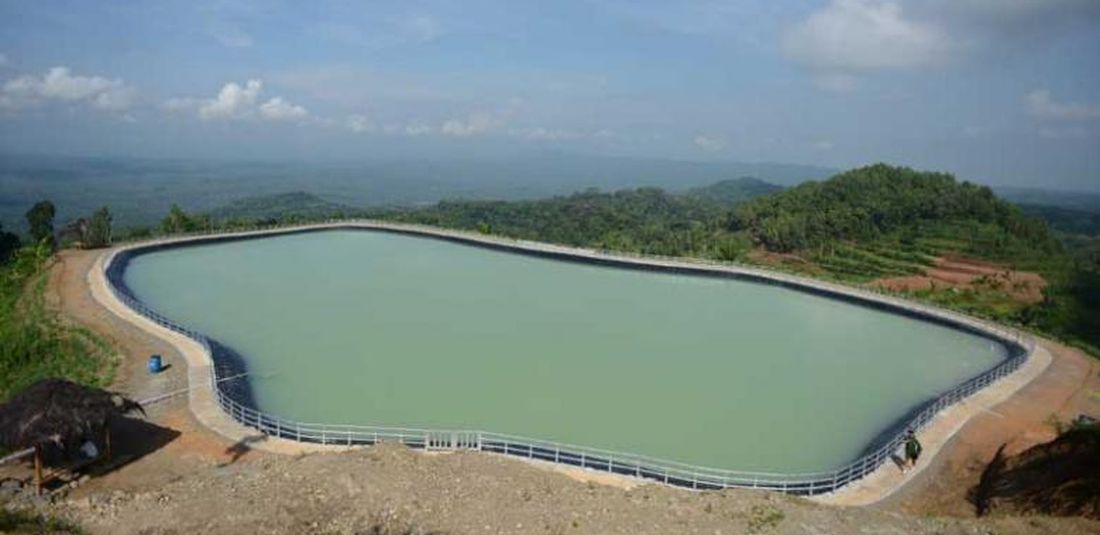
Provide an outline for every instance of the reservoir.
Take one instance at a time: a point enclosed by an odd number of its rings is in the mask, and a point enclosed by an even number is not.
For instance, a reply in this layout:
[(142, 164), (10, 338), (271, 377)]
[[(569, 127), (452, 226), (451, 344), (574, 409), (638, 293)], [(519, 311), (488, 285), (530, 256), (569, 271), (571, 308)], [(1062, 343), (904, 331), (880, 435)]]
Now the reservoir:
[(645, 455), (704, 467), (789, 473), (829, 470), (856, 458), (882, 433), (919, 405), (1006, 359), (1007, 349), (995, 341), (944, 326), (791, 289), (741, 280), (644, 271), (547, 259), (421, 237), (362, 230), (331, 230), (157, 250), (132, 258), (123, 279), (137, 298), (173, 321), (203, 333), (243, 355), (256, 405), (266, 413), (303, 422), (484, 430)]

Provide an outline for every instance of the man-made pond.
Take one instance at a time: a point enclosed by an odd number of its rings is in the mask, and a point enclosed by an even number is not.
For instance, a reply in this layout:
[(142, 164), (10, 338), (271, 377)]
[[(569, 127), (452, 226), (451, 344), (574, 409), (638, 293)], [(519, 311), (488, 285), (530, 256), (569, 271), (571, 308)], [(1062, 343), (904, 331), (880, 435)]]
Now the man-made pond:
[(331, 230), (160, 250), (133, 257), (123, 277), (135, 296), (168, 318), (199, 331), (244, 355), (256, 404), (267, 413), (304, 422), (477, 429), (622, 451), (715, 468), (792, 472), (828, 470), (851, 460), (915, 406), (1004, 360), (1007, 349), (997, 342), (947, 327), (799, 291), (747, 281), (641, 271), (551, 260), (438, 240), (363, 230)]

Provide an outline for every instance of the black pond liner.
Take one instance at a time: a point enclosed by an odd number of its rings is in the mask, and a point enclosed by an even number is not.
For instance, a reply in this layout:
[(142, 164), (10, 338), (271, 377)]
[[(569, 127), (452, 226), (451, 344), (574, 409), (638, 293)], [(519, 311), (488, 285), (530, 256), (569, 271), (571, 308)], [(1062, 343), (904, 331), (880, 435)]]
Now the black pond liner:
[(188, 336), (209, 347), (215, 378), (219, 380), (217, 385), (222, 394), (242, 406), (256, 410), (258, 409), (248, 375), (246, 360), (235, 350), (211, 338), (181, 326), (153, 311), (142, 303), (125, 281), (125, 271), (132, 259), (138, 255), (167, 247), (151, 247), (133, 251), (125, 251), (118, 253), (106, 270), (107, 280), (117, 294), (125, 300), (130, 307), (140, 314), (153, 321), (172, 330)]
[[(979, 328), (918, 310), (900, 307), (890, 303), (871, 300), (828, 288), (810, 286), (748, 273), (719, 272), (702, 267), (645, 264), (625, 259), (585, 257), (557, 251), (525, 249), (504, 243), (492, 243), (459, 236), (433, 234), (413, 229), (385, 228), (367, 228), (350, 225), (292, 229), (263, 235), (215, 235), (198, 237), (182, 242), (169, 242), (145, 245), (117, 253), (106, 269), (107, 279), (114, 289), (135, 311), (168, 328), (206, 344), (210, 351), (221, 395), (239, 405), (259, 413), (247, 374), (247, 362), (238, 352), (202, 334), (178, 325), (145, 306), (125, 284), (124, 273), (131, 259), (140, 255), (163, 250), (298, 234), (336, 230), (379, 232), (425, 238), (565, 262), (604, 266), (633, 270), (748, 281), (843, 301), (851, 304), (928, 322), (971, 334), (996, 343), (1006, 348), (1007, 357), (996, 366), (911, 408), (869, 441), (867, 446), (847, 464), (832, 473), (845, 476), (806, 480), (753, 481), (747, 475), (744, 480), (707, 481), (705, 477), (691, 479), (666, 473), (657, 468), (612, 460), (603, 456), (555, 450), (526, 443), (494, 439), (481, 441), (481, 450), (511, 456), (535, 459), (659, 481), (675, 486), (696, 489), (722, 489), (733, 481), (735, 486), (777, 490), (796, 495), (812, 495), (833, 491), (860, 477), (851, 477), (854, 463), (888, 445), (899, 446), (905, 430), (924, 425), (918, 419), (944, 396), (984, 380), (1009, 361), (1018, 359), (1005, 374), (1018, 368), (1028, 350), (1014, 341), (999, 338)], [(365, 445), (375, 444), (375, 440), (368, 437), (353, 437), (342, 439), (299, 434), (273, 418), (260, 416), (255, 420), (244, 419), (240, 422), (270, 435), (310, 443)], [(401, 442), (409, 447), (427, 450), (430, 446), (426, 438), (406, 437)], [(880, 460), (862, 474), (867, 474), (886, 460)], [(950, 401), (949, 406), (973, 392), (968, 392)]]

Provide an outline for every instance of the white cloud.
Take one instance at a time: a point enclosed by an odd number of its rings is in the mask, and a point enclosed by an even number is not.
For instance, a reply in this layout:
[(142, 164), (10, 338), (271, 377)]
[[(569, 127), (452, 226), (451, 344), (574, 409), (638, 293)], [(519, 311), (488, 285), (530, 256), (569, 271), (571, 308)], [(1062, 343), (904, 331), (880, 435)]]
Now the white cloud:
[(8, 58), (5, 54), (1, 53), (0, 54), (0, 68), (5, 67), (10, 63), (9, 59)]
[(437, 131), (436, 127), (419, 123), (415, 123), (401, 127), (391, 127), (386, 130), (391, 132), (395, 131), (404, 133), (406, 135), (414, 137), (418, 136), (431, 134)]
[(259, 110), (262, 117), (272, 120), (295, 120), (304, 118), (308, 116), (308, 111), (302, 106), (291, 104), (281, 97), (274, 97), (261, 105)]
[(1028, 112), (1037, 117), (1045, 119), (1076, 120), (1100, 120), (1100, 105), (1092, 105), (1076, 103), (1064, 103), (1054, 100), (1048, 90), (1034, 90), (1026, 96), (1026, 100)]
[(819, 87), (829, 90), (849, 91), (855, 87), (856, 75), (876, 70), (906, 68), (935, 64), (944, 61), (952, 48), (952, 43), (945, 31), (935, 25), (907, 18), (899, 2), (879, 0), (831, 0), (829, 4), (786, 31), (781, 41), (784, 54), (816, 73)]
[(445, 135), (456, 137), (469, 137), (474, 135), (487, 133), (494, 130), (503, 125), (503, 120), (496, 117), (491, 114), (483, 112), (470, 113), (466, 119), (451, 119), (444, 122), (439, 129), (439, 132)]
[(711, 151), (720, 151), (726, 147), (726, 140), (720, 137), (712, 136), (699, 135), (694, 138), (693, 143), (698, 147), (704, 150)]
[(918, 68), (966, 59), (983, 54), (1016, 55), (1019, 51), (1043, 46), (1043, 40), (1064, 38), (1073, 27), (1086, 28), (1100, 20), (1100, 2), (1093, 0), (829, 0), (826, 4), (783, 31), (780, 46), (786, 56), (810, 70), (818, 87), (826, 91), (849, 92), (856, 88), (859, 78), (881, 70)]
[(226, 83), (215, 98), (202, 102), (199, 107), (199, 116), (204, 119), (223, 119), (237, 117), (251, 112), (254, 105), (263, 86), (262, 81), (254, 79), (247, 81), (243, 87), (234, 82)]
[(368, 132), (373, 131), (373, 126), (368, 118), (363, 115), (350, 115), (345, 119), (345, 124), (350, 131), (357, 133)]
[(563, 129), (550, 129), (542, 127), (536, 127), (532, 128), (528, 128), (510, 129), (507, 133), (511, 136), (532, 141), (561, 141), (577, 139), (583, 137), (582, 134), (575, 131)]
[(834, 147), (834, 143), (828, 139), (824, 139), (814, 142), (814, 149), (825, 151), (830, 150)]
[(294, 104), (279, 96), (273, 97), (261, 103), (260, 98), (264, 85), (260, 79), (250, 79), (243, 86), (235, 82), (226, 83), (214, 98), (204, 99), (185, 97), (168, 99), (163, 105), (164, 109), (170, 112), (186, 112), (197, 111), (198, 117), (204, 120), (229, 120), (256, 117), (267, 120), (278, 121), (291, 121), (311, 118), (308, 110), (302, 106)]
[(100, 109), (114, 111), (123, 111), (129, 109), (133, 104), (136, 99), (136, 90), (128, 87), (118, 87), (110, 90), (101, 92), (95, 95), (91, 100), (93, 106)]
[(136, 91), (118, 79), (109, 79), (99, 76), (74, 76), (68, 67), (59, 66), (51, 68), (43, 76), (26, 75), (7, 81), (0, 90), (0, 107), (11, 109), (20, 109), (35, 106), (47, 101), (56, 101), (72, 103), (82, 103), (98, 109), (113, 111), (122, 111), (128, 109), (133, 103), (136, 97)]

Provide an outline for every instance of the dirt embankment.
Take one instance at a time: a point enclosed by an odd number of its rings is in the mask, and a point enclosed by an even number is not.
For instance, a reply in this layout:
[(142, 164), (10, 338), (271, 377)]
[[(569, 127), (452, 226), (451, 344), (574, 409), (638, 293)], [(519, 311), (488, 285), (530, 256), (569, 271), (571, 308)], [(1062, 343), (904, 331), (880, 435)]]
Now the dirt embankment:
[(978, 485), (971, 490), (971, 498), (980, 514), (1042, 514), (1067, 516), (1074, 515), (1100, 520), (1100, 427), (1072, 429), (1050, 442), (1035, 446), (1015, 456), (1005, 456), (1003, 446), (983, 473)]
[(367, 450), (337, 454), (317, 454), (298, 458), (272, 457), (226, 465), (214, 465), (160, 487), (131, 492), (91, 493), (71, 499), (61, 511), (93, 533), (129, 534), (349, 533), (406, 533), (657, 534), (680, 533), (730, 534), (751, 533), (798, 534), (851, 533), (966, 534), (994, 532), (1000, 534), (1033, 533), (1084, 534), (1098, 531), (1100, 524), (1080, 519), (1035, 518), (949, 519), (906, 515), (869, 509), (827, 507), (792, 497), (749, 491), (694, 493), (648, 484), (628, 490), (578, 481), (510, 459), (474, 453), (427, 455), (396, 445), (381, 445)]
[(870, 283), (874, 286), (894, 291), (916, 291), (957, 288), (967, 289), (982, 288), (1000, 291), (1023, 303), (1035, 303), (1043, 300), (1042, 291), (1047, 284), (1043, 277), (1036, 273), (1014, 270), (987, 262), (956, 257), (939, 257), (934, 260), (934, 265), (925, 269), (922, 274), (878, 279)]

